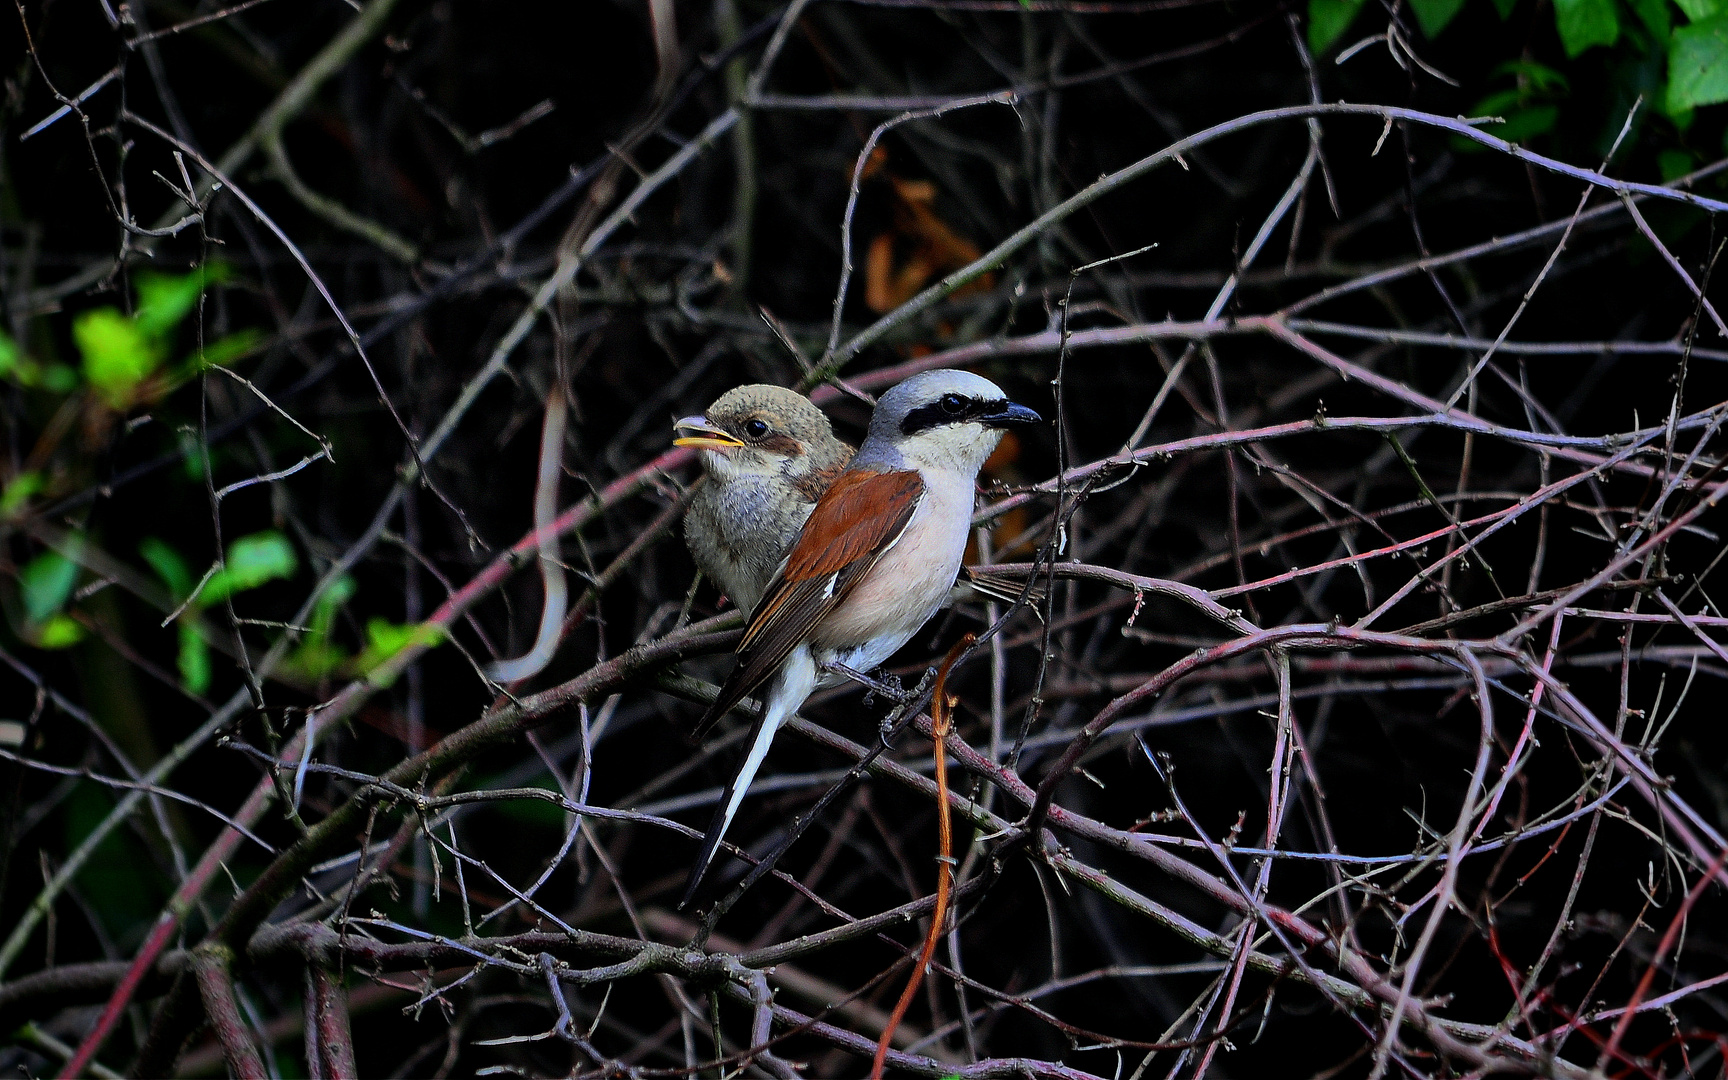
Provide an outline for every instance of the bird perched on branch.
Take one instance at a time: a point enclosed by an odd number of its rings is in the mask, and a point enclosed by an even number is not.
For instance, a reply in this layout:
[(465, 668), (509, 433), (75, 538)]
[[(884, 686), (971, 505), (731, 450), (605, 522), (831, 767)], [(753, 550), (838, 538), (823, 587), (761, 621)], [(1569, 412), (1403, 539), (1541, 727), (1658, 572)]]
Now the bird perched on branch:
[[(687, 545), (698, 567), (743, 611), (752, 611), (818, 500), (851, 461), (855, 450), (834, 435), (828, 418), (809, 398), (771, 383), (736, 387), (715, 400), (702, 414), (676, 420), (674, 445), (699, 448), (705, 479), (686, 510), (684, 530)], [(988, 598), (1013, 603), (1025, 583), (986, 566), (963, 567), (949, 602)]]
[(685, 540), (697, 565), (741, 610), (751, 611), (822, 494), (852, 459), (853, 448), (833, 435), (828, 417), (803, 395), (769, 383), (739, 386), (716, 399), (703, 414), (676, 420), (674, 445), (698, 447), (706, 479), (694, 496), (685, 514)]
[(865, 441), (850, 464), (821, 497), (754, 610), (737, 650), (737, 664), (696, 728), (699, 736), (751, 693), (764, 689), (764, 706), (755, 723), (744, 762), (724, 792), (704, 839), (680, 907), (692, 899), (776, 732), (820, 684), (840, 681), (835, 667), (867, 672), (885, 662), (943, 605), (959, 571), (969, 532), (978, 472), (1008, 426), (1039, 422), (1038, 413), (1012, 401), (990, 380), (959, 370), (935, 370), (911, 377), (883, 395), (874, 410)]

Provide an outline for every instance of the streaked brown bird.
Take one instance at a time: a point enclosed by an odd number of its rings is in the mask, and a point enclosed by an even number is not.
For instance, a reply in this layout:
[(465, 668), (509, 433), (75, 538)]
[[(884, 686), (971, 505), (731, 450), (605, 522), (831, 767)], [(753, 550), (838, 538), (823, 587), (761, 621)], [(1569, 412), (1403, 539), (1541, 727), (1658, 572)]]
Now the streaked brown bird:
[(742, 611), (752, 610), (819, 498), (853, 457), (854, 449), (834, 436), (827, 416), (803, 395), (779, 386), (752, 383), (723, 393), (703, 414), (677, 420), (675, 445), (698, 447), (706, 477), (685, 514), (685, 539), (696, 563)]

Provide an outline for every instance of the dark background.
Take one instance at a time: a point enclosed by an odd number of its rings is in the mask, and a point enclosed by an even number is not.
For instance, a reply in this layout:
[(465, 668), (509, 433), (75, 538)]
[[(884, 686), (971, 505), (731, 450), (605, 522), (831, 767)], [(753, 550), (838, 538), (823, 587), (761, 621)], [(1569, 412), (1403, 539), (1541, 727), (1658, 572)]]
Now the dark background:
[[(195, 448), (206, 445), (215, 487), (291, 465), (314, 445), (227, 379), (204, 375), (115, 414), (84, 391), (4, 386), (7, 478), (37, 468), (44, 487), (0, 526), (12, 578), (45, 550), (33, 521), (75, 530), (142, 574), (141, 539), (165, 539), (198, 574), (233, 538), (278, 529), (298, 552), (298, 571), (235, 599), (241, 618), (286, 622), (330, 563), (359, 540), (409, 457), (403, 433), (298, 261), (232, 194), (216, 196), (201, 224), (121, 257), (120, 199), (142, 226), (179, 215), (172, 150), (128, 110), (217, 159), (356, 14), (344, 2), (266, 3), (129, 49), (126, 40), (218, 9), (136, 0), (118, 29), (96, 1), (50, 0), (0, 22), (6, 79), (0, 167), (6, 332), (30, 357), (77, 366), (78, 313), (137, 303), (134, 275), (224, 261), (233, 273), (176, 332), (176, 355), (246, 327), (264, 339), (236, 368), (332, 445), (334, 460), (222, 501), (219, 542)], [(644, 4), (402, 3), (284, 127), (284, 149), (305, 184), (416, 247), (406, 263), (310, 211), (257, 154), (231, 178), (300, 250), (355, 326), (400, 422), (421, 438), (435, 426), (557, 261), (561, 237), (617, 200), (728, 105), (718, 7), (676, 6), (677, 67), (662, 77)], [(1600, 166), (1639, 93), (1660, 94), (1662, 49), (1629, 27), (1618, 44), (1567, 57), (1549, 3), (1469, 4), (1433, 41), (1401, 9), (1371, 5), (1330, 51), (1308, 57), (1300, 5), (812, 5), (789, 34), (768, 93), (961, 96), (1019, 87), (1020, 98), (897, 127), (859, 193), (845, 339), (878, 317), (865, 303), (864, 247), (886, 235), (902, 267), (920, 244), (892, 182), (929, 182), (928, 211), (977, 253), (1095, 179), (1214, 123), (1311, 99), (1370, 101), (1455, 117), (1517, 81), (1510, 60), (1561, 72), (1555, 126), (1526, 145), (1585, 169)], [(671, 422), (745, 380), (795, 384), (804, 372), (759, 315), (771, 311), (813, 357), (827, 338), (849, 179), (865, 137), (892, 110), (753, 110), (754, 218), (741, 259), (735, 139), (699, 156), (593, 255), (569, 296), (526, 337), (360, 563), (331, 640), (351, 658), (368, 643), (368, 623), (415, 624), (529, 530), (542, 403), (562, 353), (573, 407), (562, 506), (665, 451)], [(1072, 519), (1065, 557), (1218, 590), (1445, 527), (1432, 492), (1466, 517), (1500, 507), (1576, 467), (1509, 441), (1410, 428), (1399, 434), (1416, 474), (1373, 432), (1313, 431), (1248, 450), (1182, 452), (1087, 497)], [(987, 280), (863, 353), (848, 378), (958, 344), (1053, 328), (1072, 285), (1070, 329), (1201, 317), (1308, 151), (1306, 125), (1286, 120), (1217, 140), (1061, 221)], [(1515, 1009), (1514, 983), (1568, 917), (1532, 1010), (1537, 1031), (1628, 1000), (1701, 868), (1630, 786), (1596, 815), (1468, 861), (1416, 988), (1446, 1016), (1493, 1027)], [(1132, 971), (1205, 955), (1017, 850), (986, 846), (971, 872), (995, 876), (960, 906), (967, 976), (1038, 1007), (991, 1010), (974, 1025), (978, 1052), (1127, 1076), (1146, 1051), (1098, 1044), (1190, 1039), (1179, 1019), (1217, 974)], [(1323, 165), (1247, 275), (1225, 315), (1258, 316), (1376, 271), (1567, 218), (1580, 185), (1433, 128), (1368, 118), (1327, 118)], [(1693, 341), (1699, 354), (1501, 354), (1465, 404), (1494, 424), (1595, 437), (1723, 402), (1722, 341), (1659, 253), (1620, 212), (1581, 222), (1510, 337), (1516, 342)], [(1291, 850), (1399, 855), (1452, 826), (1477, 749), (1477, 710), (1456, 670), (1371, 670), (1397, 650), (1298, 652), (1296, 718), (1313, 765), (1280, 839)], [(63, 606), (87, 631), (70, 649), (39, 648), (9, 580), (0, 715), (25, 724), (28, 759), (111, 776), (150, 765), (246, 683), (227, 656), (197, 695), (179, 685), (174, 631), (124, 586), (81, 591)], [(1190, 817), (1147, 829), (1263, 843), (1273, 687), (1263, 656), (1178, 684), (1149, 727), (1099, 742), (1057, 801), (1122, 829), (1174, 805), (1146, 751), (1167, 754)], [(1637, 623), (1622, 663), (1621, 622), (1569, 616), (1555, 672), (1607, 725), (1667, 722), (1651, 762), (1714, 828), (1728, 827), (1728, 746), (1719, 699), (1724, 662), (1683, 627)], [(1448, 575), (1449, 600), (1421, 588), (1375, 625), (1440, 639), (1490, 639), (1550, 596), (1425, 628), (1437, 616), (1586, 580), (1607, 562), (1616, 529), (1651, 510), (1652, 481), (1616, 473), (1529, 514)], [(490, 971), (414, 1014), (359, 969), (347, 971), (362, 1075), (594, 1070), (559, 1040), (482, 1047), (481, 1041), (544, 1031), (553, 1017), (544, 983)], [(1054, 655), (1020, 773), (1036, 785), (1072, 730), (1138, 681), (1229, 634), (1182, 603), (1153, 596), (1125, 631), (1134, 597), (1085, 583), (1057, 588)], [(523, 572), (474, 607), (471, 618), (318, 748), (319, 760), (375, 775), (498, 702), (467, 660), (526, 651), (539, 619), (540, 582)], [(1409, 408), (1264, 336), (1221, 337), (1188, 368), (1142, 445), (1324, 416), (1401, 416)], [(851, 915), (875, 913), (930, 891), (933, 808), (878, 778), (839, 798), (781, 864)], [(101, 848), (3, 979), (133, 955), (181, 875), (159, 822), (141, 813)], [(640, 685), (620, 696), (592, 753), (590, 802), (706, 823), (707, 805), (736, 752), (684, 741), (697, 707)], [(1120, 450), (1184, 346), (1166, 341), (1069, 354), (1060, 423), (1028, 436), (985, 480), (1022, 485)], [(1304, 314), (1363, 327), (1495, 338), (1549, 257), (1553, 237), (1351, 291)], [(1296, 981), (1249, 975), (1213, 1076), (1367, 1075), (1381, 1018), (1345, 1013)], [(675, 623), (721, 610), (672, 533), (635, 554), (530, 688), (553, 686)], [(614, 876), (585, 840), (548, 880), (542, 901), (571, 926), (633, 936), (625, 906), (667, 913), (694, 846), (665, 831), (595, 823)], [(10, 762), (0, 765), (8, 833), (0, 925), (8, 927), (116, 798), (111, 789)], [(268, 753), (354, 672), (275, 680), (166, 785), (230, 814), (264, 773), (240, 742)], [(1443, 538), (1421, 554), (1372, 562), (1373, 601), (1350, 568), (1228, 599), (1259, 626), (1357, 619), (1445, 549)], [(1600, 792), (1602, 749), (1547, 715), (1484, 837)], [(1634, 1023), (1614, 1075), (1720, 1075), (1726, 997), (1704, 990)], [(689, 1043), (660, 982), (620, 980), (593, 1039), (603, 1053), (674, 1072), (714, 1056), (703, 1017)], [(1356, 938), (1378, 967), (1412, 943), (1429, 909), (1393, 924), (1440, 876), (1432, 864), (1344, 890), (1304, 913)], [(1723, 109), (1670, 118), (1646, 100), (1606, 172), (1654, 184), (1722, 159)], [(519, 888), (544, 870), (571, 821), (549, 804), (501, 801), (462, 816), (469, 852)], [(768, 771), (793, 780), (746, 803), (732, 839), (762, 854), (847, 763), (803, 741), (781, 739)], [(413, 927), (462, 933), (448, 861), (436, 873), (422, 840), (354, 905)], [(601, 515), (563, 550), (577, 589), (640, 536), (695, 475), (687, 467)], [(22, 1023), (76, 1046), (108, 991), (0, 1010), (0, 1066), (36, 1074), (61, 1063)], [(300, 979), (291, 966), (243, 963), (238, 978), (280, 1075), (300, 1075)], [(1403, 386), (1444, 400), (1481, 352), (1315, 337)], [(1708, 615), (1721, 516), (1709, 513), (1633, 573)], [(1238, 916), (1142, 863), (1063, 834), (1072, 855), (1213, 931), (1233, 931)], [(1645, 999), (1723, 970), (1721, 890), (1706, 891)], [(749, 892), (717, 928), (736, 943), (832, 925), (780, 882)], [(1720, 229), (1703, 211), (1647, 200), (1641, 212), (1693, 278), (1709, 282)], [(1004, 627), (1007, 740), (1039, 683), (1040, 624), (1023, 610)], [(458, 789), (554, 784), (535, 750), (519, 739), (469, 760)], [(902, 955), (868, 938), (814, 955), (809, 973), (849, 994)], [(1050, 416), (1056, 355), (989, 359), (977, 369)], [(244, 844), (176, 939), (190, 948), (270, 857)], [(847, 689), (820, 697), (805, 714), (868, 744), (885, 705)], [(981, 657), (956, 676), (961, 737), (989, 744), (991, 666)], [(1530, 679), (1496, 672), (1493, 784), (1521, 727)], [(909, 685), (982, 611), (939, 617), (896, 662)], [(776, 1051), (821, 1075), (862, 1074), (863, 1060), (799, 1033)], [(1278, 862), (1270, 898), (1292, 908), (1330, 888), (1323, 864)], [(1055, 501), (1047, 495), (994, 536), (1022, 561), (1046, 541)], [(163, 988), (152, 984), (99, 1059), (124, 1071)], [(741, 3), (742, 63), (752, 69), (784, 8)], [(184, 803), (168, 811), (168, 829), (194, 858), (221, 824)], [(573, 717), (562, 714), (536, 736), (565, 775), (582, 755)], [(312, 776), (301, 808), (309, 823), (354, 794), (354, 778)], [(907, 1019), (925, 1032), (961, 1007), (946, 976)], [(1410, 1034), (1400, 1069), (1433, 1076), (1464, 1068)], [(118, 63), (124, 75), (38, 135), (20, 135)], [(1337, 64), (1339, 50), (1391, 24), (1434, 74), (1380, 42)], [(283, 630), (208, 613), (255, 657)], [(1601, 1021), (1560, 1048), (1587, 1067), (1613, 1025)], [(843, 438), (860, 437), (866, 409), (847, 399), (829, 409)], [(1192, 1073), (1196, 1057), (1165, 1049), (1143, 1074)], [(279, 848), (299, 831), (273, 809), (255, 829)], [(1624, 610), (1639, 591), (1598, 590), (1576, 606)], [(928, 742), (905, 734), (893, 754), (928, 771)], [(1075, 279), (1074, 267), (1156, 243), (1156, 249)], [(467, 871), (476, 914), (505, 896)], [(222, 1069), (205, 1035), (180, 1066)], [(864, 994), (890, 1009), (904, 968)], [(570, 996), (583, 1026), (601, 1005), (588, 988)], [(314, 879), (326, 894), (343, 888), (352, 865)], [(573, 174), (601, 180), (548, 204)], [(552, 109), (479, 147), (542, 101)], [(1540, 657), (1548, 622), (1519, 645)], [(1714, 172), (1693, 190), (1723, 197)]]

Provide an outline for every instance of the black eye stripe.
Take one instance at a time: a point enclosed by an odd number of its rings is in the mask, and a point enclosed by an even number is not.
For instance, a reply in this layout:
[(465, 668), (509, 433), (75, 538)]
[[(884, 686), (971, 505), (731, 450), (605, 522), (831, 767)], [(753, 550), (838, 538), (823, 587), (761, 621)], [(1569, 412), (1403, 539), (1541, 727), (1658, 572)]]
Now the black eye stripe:
[(940, 426), (966, 422), (976, 417), (991, 414), (1006, 409), (1006, 400), (986, 401), (967, 399), (964, 407), (959, 413), (951, 413), (945, 410), (940, 399), (911, 410), (902, 421), (900, 427), (901, 434), (908, 436)]

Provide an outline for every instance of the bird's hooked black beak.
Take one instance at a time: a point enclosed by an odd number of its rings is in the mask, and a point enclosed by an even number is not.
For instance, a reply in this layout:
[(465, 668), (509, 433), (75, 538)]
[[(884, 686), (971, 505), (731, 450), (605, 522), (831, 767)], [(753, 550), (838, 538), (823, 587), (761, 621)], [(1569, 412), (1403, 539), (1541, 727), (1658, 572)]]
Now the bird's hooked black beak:
[(677, 420), (674, 425), (674, 431), (693, 433), (675, 439), (673, 445), (683, 447), (696, 447), (722, 450), (740, 447), (744, 445), (742, 441), (710, 423), (705, 416), (698, 415)]
[(1010, 426), (1040, 423), (1042, 418), (1036, 411), (1014, 402), (1004, 402), (1000, 407), (974, 418), (978, 422), (990, 427), (1006, 428)]

